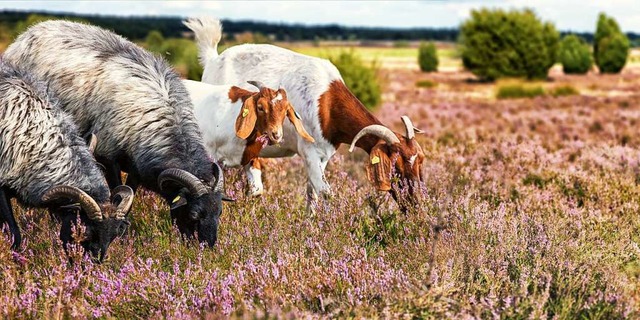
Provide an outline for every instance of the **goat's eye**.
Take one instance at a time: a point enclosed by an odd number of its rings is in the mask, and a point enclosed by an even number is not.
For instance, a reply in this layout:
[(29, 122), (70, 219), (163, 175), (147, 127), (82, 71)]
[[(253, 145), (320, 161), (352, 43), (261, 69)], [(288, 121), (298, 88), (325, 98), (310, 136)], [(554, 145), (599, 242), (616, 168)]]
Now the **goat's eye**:
[(262, 103), (258, 104), (258, 106), (257, 110), (260, 112), (264, 112), (264, 108), (262, 104), (260, 104)]

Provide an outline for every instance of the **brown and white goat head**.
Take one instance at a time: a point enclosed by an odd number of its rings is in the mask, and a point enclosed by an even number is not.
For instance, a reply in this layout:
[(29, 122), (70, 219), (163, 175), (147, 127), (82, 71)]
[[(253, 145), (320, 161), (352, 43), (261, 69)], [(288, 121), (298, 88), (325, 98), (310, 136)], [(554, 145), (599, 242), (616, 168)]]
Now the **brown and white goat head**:
[(381, 140), (371, 149), (366, 166), (367, 176), (371, 183), (375, 185), (378, 190), (383, 191), (390, 191), (397, 201), (397, 195), (392, 187), (393, 183), (396, 177), (402, 184), (407, 186), (410, 197), (415, 200), (416, 195), (415, 184), (424, 181), (421, 168), (425, 158), (425, 156), (422, 149), (415, 139), (415, 133), (422, 133), (422, 131), (413, 127), (411, 120), (406, 116), (401, 117), (406, 130), (404, 135), (396, 133), (384, 126), (380, 125), (371, 125), (364, 128), (354, 137), (350, 147), (350, 152), (354, 149), (357, 141), (368, 133), (377, 137)]
[(242, 139), (246, 139), (251, 136), (254, 132), (259, 136), (267, 135), (270, 144), (276, 144), (282, 141), (283, 135), (283, 124), (286, 116), (291, 121), (300, 136), (310, 142), (316, 141), (307, 132), (303, 126), (300, 118), (287, 98), (286, 91), (282, 88), (275, 90), (267, 87), (262, 83), (258, 81), (247, 81), (258, 88), (260, 92), (253, 92), (234, 86), (229, 90), (229, 97), (232, 102), (242, 98), (243, 104), (241, 110), (237, 117), (235, 127), (237, 136)]

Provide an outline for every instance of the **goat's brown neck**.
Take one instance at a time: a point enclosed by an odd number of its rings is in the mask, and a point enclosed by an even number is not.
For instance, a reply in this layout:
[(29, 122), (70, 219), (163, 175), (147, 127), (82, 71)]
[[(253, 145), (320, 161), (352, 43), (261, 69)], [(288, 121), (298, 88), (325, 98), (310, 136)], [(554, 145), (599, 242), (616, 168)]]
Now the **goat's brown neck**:
[[(375, 124), (381, 124), (348, 89), (342, 81), (338, 80), (334, 80), (330, 85), (328, 90), (319, 98), (319, 115), (322, 132), (325, 139), (338, 148), (341, 143), (350, 144), (359, 131), (365, 127)], [(367, 135), (358, 140), (355, 145), (369, 153), (372, 149), (380, 140), (379, 138), (371, 135)]]
[(263, 143), (257, 139), (258, 137), (258, 133), (255, 129), (250, 136), (246, 140), (247, 142), (243, 154), (241, 162), (243, 166), (247, 164), (252, 160), (258, 157), (259, 153), (263, 148)]

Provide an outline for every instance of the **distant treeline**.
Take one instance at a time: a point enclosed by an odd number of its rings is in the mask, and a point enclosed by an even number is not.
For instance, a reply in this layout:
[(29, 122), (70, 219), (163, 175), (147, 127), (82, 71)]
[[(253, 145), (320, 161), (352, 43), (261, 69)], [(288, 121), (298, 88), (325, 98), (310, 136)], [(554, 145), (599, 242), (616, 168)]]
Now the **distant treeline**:
[[(456, 41), (459, 33), (458, 28), (383, 28), (361, 27), (349, 27), (337, 25), (311, 25), (272, 23), (251, 21), (239, 21), (223, 20), (223, 29), (228, 36), (242, 32), (260, 33), (272, 37), (277, 41), (288, 41), (339, 40), (408, 40)], [(6, 10), (0, 12), (0, 22), (12, 29), (20, 21), (24, 20), (31, 14), (37, 14), (62, 18), (81, 19), (91, 23), (114, 31), (130, 39), (137, 40), (143, 39), (153, 30), (160, 31), (165, 38), (180, 37), (189, 30), (181, 24), (183, 18), (175, 17), (158, 17), (136, 16), (129, 17), (90, 15), (66, 13), (53, 13), (41, 11), (14, 11)], [(562, 34), (575, 33), (590, 43), (593, 39), (593, 33), (587, 33), (561, 32)], [(626, 33), (633, 44), (640, 44), (640, 33)]]

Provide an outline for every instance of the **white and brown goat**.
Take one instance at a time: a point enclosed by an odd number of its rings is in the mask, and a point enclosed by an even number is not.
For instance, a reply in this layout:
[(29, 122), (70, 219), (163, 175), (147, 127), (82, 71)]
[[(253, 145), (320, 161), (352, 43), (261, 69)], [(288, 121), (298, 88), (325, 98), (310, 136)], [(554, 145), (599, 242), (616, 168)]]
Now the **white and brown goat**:
[(275, 90), (267, 87), (258, 81), (248, 81), (258, 88), (258, 92), (246, 90), (236, 86), (222, 85), (214, 85), (188, 80), (183, 80), (194, 105), (194, 113), (202, 133), (205, 145), (211, 156), (227, 167), (244, 166), (247, 174), (250, 178), (250, 194), (255, 195), (262, 194), (263, 189), (259, 174), (256, 179), (252, 172), (252, 162), (265, 146), (283, 142), (283, 125), (285, 118), (289, 119), (298, 134), (307, 142), (312, 143), (315, 141), (305, 130), (299, 116), (289, 102), (286, 91), (282, 88)]
[(381, 124), (347, 88), (337, 68), (327, 60), (300, 54), (286, 49), (271, 45), (245, 44), (227, 48), (222, 54), (218, 54), (217, 47), (222, 32), (220, 22), (212, 17), (186, 20), (185, 25), (194, 31), (199, 48), (200, 60), (204, 67), (203, 82), (219, 85), (229, 83), (241, 83), (247, 80), (259, 80), (270, 86), (282, 84), (287, 89), (289, 100), (295, 105), (304, 125), (316, 142), (312, 144), (303, 139), (299, 139), (291, 126), (285, 125), (284, 132), (285, 141), (277, 146), (267, 146), (260, 153), (260, 157), (283, 157), (298, 154), (304, 159), (309, 179), (307, 191), (311, 202), (319, 194), (331, 194), (330, 187), (324, 176), (326, 165), (340, 144), (352, 144), (365, 150), (370, 156), (367, 165), (369, 177), (378, 190), (390, 191), (397, 201), (399, 195), (391, 187), (392, 173), (401, 181), (409, 181), (409, 197), (399, 202), (403, 210), (408, 209), (403, 203), (414, 202), (417, 194), (412, 185), (421, 182), (420, 167), (424, 159), (423, 151), (414, 138), (414, 129), (408, 118), (402, 117), (406, 128), (405, 134), (395, 133)]

